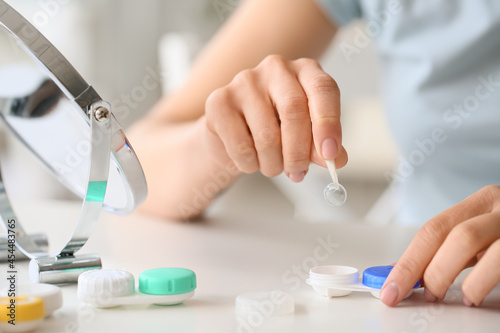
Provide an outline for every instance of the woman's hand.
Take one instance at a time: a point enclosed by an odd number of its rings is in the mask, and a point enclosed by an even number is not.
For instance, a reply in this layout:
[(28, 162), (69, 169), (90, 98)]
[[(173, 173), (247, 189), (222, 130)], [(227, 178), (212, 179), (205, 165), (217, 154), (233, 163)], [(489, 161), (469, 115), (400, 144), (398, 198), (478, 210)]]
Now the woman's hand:
[(291, 61), (279, 56), (268, 56), (255, 68), (242, 71), (227, 85), (214, 91), (207, 100), (205, 114), (201, 119), (204, 124), (204, 142), (208, 145), (208, 149), (220, 165), (234, 164), (241, 172), (250, 173), (260, 170), (265, 176), (272, 177), (284, 172), (294, 182), (301, 182), (308, 170), (310, 161), (325, 167), (324, 159), (335, 159), (338, 167), (344, 166), (347, 161), (347, 154), (341, 143), (340, 104), (340, 93), (336, 82), (322, 70), (317, 61), (309, 59), (302, 59)]
[(423, 277), (425, 288), (424, 294), (427, 301), (432, 302), (442, 300), (445, 296), (448, 289), (462, 270), (467, 267), (475, 266), (462, 283), (463, 303), (468, 306), (479, 306), (483, 300), (500, 281), (500, 185), (491, 185), (481, 189), (458, 204), (441, 213), (425, 224), (415, 237), (388, 277), (381, 291), (381, 300), (390, 307), (399, 303), (417, 281)]

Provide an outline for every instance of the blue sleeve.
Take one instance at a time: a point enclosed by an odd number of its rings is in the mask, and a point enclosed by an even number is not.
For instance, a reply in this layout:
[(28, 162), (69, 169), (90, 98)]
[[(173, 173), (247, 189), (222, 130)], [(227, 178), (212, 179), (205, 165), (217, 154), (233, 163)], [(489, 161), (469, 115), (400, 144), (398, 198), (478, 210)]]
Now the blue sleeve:
[(328, 15), (334, 22), (340, 25), (345, 25), (349, 23), (353, 20), (362, 17), (361, 6), (359, 0), (316, 0), (320, 6)]

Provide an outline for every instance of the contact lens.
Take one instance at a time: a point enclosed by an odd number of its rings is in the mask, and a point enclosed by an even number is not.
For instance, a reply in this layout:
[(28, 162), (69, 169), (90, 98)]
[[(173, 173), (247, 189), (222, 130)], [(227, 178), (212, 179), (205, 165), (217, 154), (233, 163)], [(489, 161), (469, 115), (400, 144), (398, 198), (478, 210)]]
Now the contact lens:
[(345, 202), (347, 197), (347, 193), (345, 189), (338, 181), (338, 175), (337, 177), (335, 162), (326, 160), (327, 167), (333, 182), (327, 185), (324, 190), (324, 197), (327, 202), (331, 205), (336, 206), (342, 206)]
[(340, 206), (344, 204), (346, 202), (347, 194), (345, 189), (341, 184), (337, 183), (330, 183), (325, 187), (324, 192), (324, 197), (325, 199), (330, 205), (335, 206)]

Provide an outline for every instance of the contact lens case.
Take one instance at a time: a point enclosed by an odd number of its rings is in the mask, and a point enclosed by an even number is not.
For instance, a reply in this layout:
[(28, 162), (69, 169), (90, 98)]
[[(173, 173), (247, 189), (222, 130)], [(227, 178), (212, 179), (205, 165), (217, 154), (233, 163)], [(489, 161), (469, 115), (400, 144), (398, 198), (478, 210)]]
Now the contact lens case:
[(54, 311), (62, 307), (63, 303), (63, 298), (61, 289), (57, 286), (48, 284), (30, 283), (26, 284), (20, 284), (16, 286), (14, 293), (21, 296), (8, 297), (14, 292), (8, 286), (0, 291), (0, 332), (27, 332), (36, 329), (41, 323), (43, 319), (52, 315)]
[[(380, 290), (389, 274), (394, 266), (376, 266), (368, 268), (363, 272), (362, 281), (359, 281), (359, 273), (358, 269), (350, 266), (330, 265), (325, 266), (318, 266), (311, 269), (309, 273), (309, 277), (306, 281), (307, 284), (311, 285), (316, 292), (320, 295), (325, 296), (330, 298), (335, 297), (346, 296), (355, 291), (360, 292), (369, 292), (377, 298), (380, 298)], [(420, 287), (420, 281), (413, 288), (405, 297), (409, 297), (416, 288)]]
[(33, 296), (19, 296), (17, 297), (0, 297), (0, 330), (3, 332), (26, 332), (34, 330), (39, 326), (46, 315), (44, 303), (41, 298)]
[(166, 305), (179, 304), (193, 296), (196, 288), (196, 276), (194, 272), (188, 269), (182, 268), (158, 268), (148, 270), (141, 273), (139, 277), (138, 291), (136, 291), (134, 277), (131, 273), (121, 270), (106, 269), (87, 271), (80, 275), (78, 279), (78, 297), (80, 300), (101, 308), (109, 308), (124, 305), (149, 304)]
[[(63, 303), (63, 297), (61, 288), (57, 286), (49, 284), (33, 283), (28, 283), (26, 284), (19, 284), (16, 288), (16, 294), (19, 295), (35, 297), (40, 298), (43, 302), (45, 310), (45, 317), (49, 317), (56, 310), (62, 307)], [(0, 290), (0, 296), (7, 297), (9, 294), (9, 287)]]

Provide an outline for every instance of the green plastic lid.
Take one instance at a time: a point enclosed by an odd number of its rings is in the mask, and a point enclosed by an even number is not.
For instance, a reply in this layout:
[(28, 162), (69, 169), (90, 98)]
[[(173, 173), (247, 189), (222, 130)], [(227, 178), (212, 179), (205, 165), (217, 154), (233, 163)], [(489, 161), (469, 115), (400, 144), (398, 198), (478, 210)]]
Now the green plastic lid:
[(187, 293), (196, 289), (196, 274), (191, 270), (183, 268), (157, 268), (144, 271), (139, 276), (139, 291), (146, 294), (159, 295), (173, 295)]

